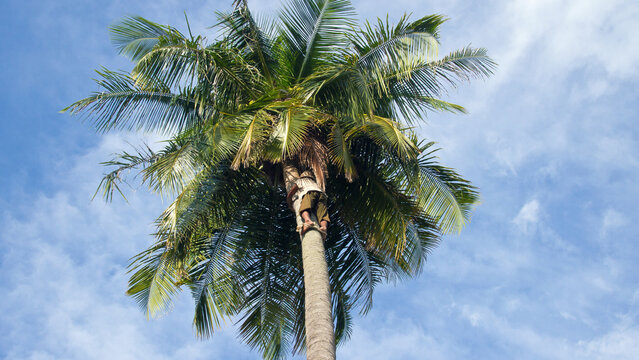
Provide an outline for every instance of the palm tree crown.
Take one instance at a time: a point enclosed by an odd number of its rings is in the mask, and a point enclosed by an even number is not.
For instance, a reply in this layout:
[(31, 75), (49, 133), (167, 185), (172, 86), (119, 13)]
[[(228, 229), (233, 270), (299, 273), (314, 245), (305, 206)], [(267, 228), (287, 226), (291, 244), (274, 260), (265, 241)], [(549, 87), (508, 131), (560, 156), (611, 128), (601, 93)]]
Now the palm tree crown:
[(207, 338), (225, 317), (238, 319), (240, 337), (270, 360), (303, 350), (305, 343), (304, 288), (300, 238), (295, 229), (295, 216), (287, 206), (282, 177), (283, 163), (311, 169), (326, 186), (332, 223), (325, 244), (331, 294), (332, 313), (337, 341), (348, 338), (353, 311), (367, 312), (371, 307), (374, 286), (380, 282), (419, 274), (428, 253), (445, 233), (462, 229), (478, 196), (476, 189), (453, 170), (437, 164), (432, 143), (421, 142), (412, 128), (429, 111), (465, 112), (462, 107), (439, 99), (448, 87), (473, 77), (487, 77), (495, 65), (483, 49), (464, 48), (438, 59), (439, 28), (446, 18), (437, 14), (411, 20), (405, 15), (395, 25), (384, 19), (359, 26), (348, 0), (289, 0), (277, 19), (259, 20), (252, 15), (245, 1), (235, 1), (232, 12), (217, 14), (221, 37), (212, 42), (139, 17), (129, 17), (111, 27), (112, 39), (117, 49), (135, 63), (131, 73), (98, 70), (100, 91), (69, 106), (66, 110), (89, 116), (98, 131), (137, 130), (160, 132), (168, 138), (163, 150), (139, 149), (133, 153), (124, 152), (105, 164), (114, 166), (99, 186), (107, 200), (117, 191), (123, 170), (137, 169), (150, 189), (175, 199), (157, 219), (156, 243), (132, 259), (129, 292), (150, 317), (164, 313), (181, 287), (190, 289), (195, 301), (194, 327), (198, 335)]

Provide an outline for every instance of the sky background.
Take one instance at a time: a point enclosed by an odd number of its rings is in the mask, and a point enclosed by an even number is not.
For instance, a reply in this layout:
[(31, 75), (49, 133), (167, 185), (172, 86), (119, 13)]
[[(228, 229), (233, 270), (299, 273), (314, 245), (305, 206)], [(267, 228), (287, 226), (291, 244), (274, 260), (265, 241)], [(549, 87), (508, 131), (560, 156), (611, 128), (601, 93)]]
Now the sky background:
[[(448, 236), (430, 257), (422, 274), (414, 280), (377, 287), (372, 311), (365, 317), (356, 319), (351, 340), (337, 349), (341, 359), (635, 359), (639, 351), (639, 253), (637, 212), (639, 169), (639, 1), (587, 0), (387, 1), (353, 1), (361, 20), (390, 15), (391, 20), (411, 11), (415, 17), (440, 12), (451, 18), (443, 27), (441, 55), (469, 44), (486, 48), (500, 66), (493, 77), (451, 89), (448, 100), (462, 104), (471, 112), (467, 115), (432, 114), (419, 131), (422, 137), (439, 143), (441, 162), (459, 171), (481, 189), (482, 202), (462, 235)], [(103, 65), (113, 69), (131, 69), (126, 59), (117, 55), (109, 40), (107, 26), (132, 13), (185, 30), (183, 11), (187, 12), (194, 32), (215, 36), (207, 27), (215, 23), (213, 11), (229, 9), (231, 1), (8, 1), (0, 4), (0, 22), (3, 32), (0, 110), (0, 358), (15, 360), (76, 359), (256, 359), (260, 357), (235, 338), (232, 322), (207, 341), (197, 341), (191, 328), (192, 304), (188, 293), (182, 294), (169, 316), (148, 322), (133, 300), (125, 296), (127, 259), (151, 244), (152, 221), (167, 204), (140, 188), (128, 189), (129, 203), (90, 201), (104, 170), (99, 163), (142, 138), (129, 134), (96, 135), (88, 125), (57, 111), (96, 90), (93, 70)], [(280, 1), (250, 1), (250, 7), (259, 13), (273, 13)], [(150, 133), (142, 139), (156, 141)]]

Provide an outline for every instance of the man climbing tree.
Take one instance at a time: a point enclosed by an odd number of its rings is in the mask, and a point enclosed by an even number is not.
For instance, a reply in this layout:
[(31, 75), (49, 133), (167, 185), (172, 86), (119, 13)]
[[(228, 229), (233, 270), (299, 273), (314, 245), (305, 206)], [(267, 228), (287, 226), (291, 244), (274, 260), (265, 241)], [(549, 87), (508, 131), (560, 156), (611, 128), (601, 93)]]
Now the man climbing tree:
[(289, 205), (295, 212), (298, 226), (297, 231), (302, 235), (311, 228), (314, 228), (322, 233), (322, 237), (325, 239), (330, 219), (328, 214), (327, 197), (324, 187), (319, 185), (316, 180), (316, 177), (311, 170), (302, 171), (300, 174), (298, 169), (289, 164), (284, 167), (285, 180), (287, 192), (287, 201)]

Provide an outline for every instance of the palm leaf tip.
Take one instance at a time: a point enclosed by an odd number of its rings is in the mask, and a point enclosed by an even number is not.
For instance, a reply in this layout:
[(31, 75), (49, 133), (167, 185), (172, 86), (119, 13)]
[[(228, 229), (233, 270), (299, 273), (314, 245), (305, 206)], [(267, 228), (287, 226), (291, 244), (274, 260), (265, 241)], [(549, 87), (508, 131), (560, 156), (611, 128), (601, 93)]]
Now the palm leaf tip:
[(111, 40), (114, 45), (120, 54), (127, 56), (133, 61), (137, 61), (147, 54), (159, 43), (161, 38), (179, 34), (176, 30), (169, 26), (157, 24), (142, 17), (138, 16), (129, 16), (109, 27)]
[(449, 20), (445, 15), (439, 14), (431, 14), (423, 17), (415, 21), (408, 26), (408, 28), (414, 31), (425, 32), (432, 34), (436, 39), (439, 39), (439, 29), (442, 24)]

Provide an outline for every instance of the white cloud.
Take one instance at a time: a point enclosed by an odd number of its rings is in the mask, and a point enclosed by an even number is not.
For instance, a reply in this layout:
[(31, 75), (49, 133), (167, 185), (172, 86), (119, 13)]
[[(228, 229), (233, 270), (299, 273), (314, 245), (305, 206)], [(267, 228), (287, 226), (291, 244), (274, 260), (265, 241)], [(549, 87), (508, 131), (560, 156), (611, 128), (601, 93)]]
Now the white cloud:
[(495, 314), (491, 309), (474, 306), (462, 306), (460, 315), (467, 320), (472, 326), (481, 328), (503, 342), (517, 346), (522, 350), (517, 358), (524, 359), (555, 359), (568, 360), (577, 358), (586, 360), (591, 359), (635, 359), (639, 349), (639, 327), (623, 327), (589, 340), (570, 341), (564, 338), (545, 335), (529, 327), (517, 325), (508, 319)]
[[(506, 177), (521, 174), (519, 169), (533, 161), (541, 161), (547, 164), (573, 162), (598, 170), (623, 163), (613, 160), (612, 154), (624, 159), (623, 166), (638, 168), (636, 137), (619, 132), (619, 126), (632, 127), (633, 116), (629, 114), (611, 117), (615, 109), (606, 110), (612, 96), (639, 79), (639, 48), (633, 45), (633, 34), (639, 33), (639, 3), (632, 1), (533, 1), (519, 0), (491, 3), (490, 11), (465, 6), (451, 7), (451, 21), (443, 32), (443, 45), (455, 49), (472, 41), (473, 45), (485, 47), (499, 65), (494, 75), (485, 82), (476, 82), (451, 93), (450, 99), (467, 107), (471, 116), (465, 117), (434, 114), (424, 135), (442, 144), (443, 154), (455, 167), (472, 168)], [(627, 106), (620, 102), (617, 107)]]
[(601, 227), (601, 231), (600, 236), (605, 237), (608, 233), (610, 231), (626, 225), (628, 221), (626, 216), (612, 208), (607, 208), (603, 215)]
[(639, 353), (639, 327), (624, 327), (614, 330), (600, 337), (587, 341), (581, 341), (577, 344), (580, 348), (579, 352), (581, 358), (602, 360), (606, 359), (627, 360), (635, 359)]
[(519, 212), (512, 221), (518, 227), (525, 232), (530, 231), (540, 220), (540, 216), (541, 208), (539, 202), (535, 199), (529, 201), (523, 205)]
[[(497, 4), (490, 26), (485, 27), (486, 32), (492, 32), (491, 43), (484, 45), (493, 51), (500, 64), (497, 83), (511, 79), (513, 74), (533, 76), (557, 88), (563, 87), (560, 81), (564, 79), (572, 72), (583, 69), (594, 75), (601, 74), (602, 69), (608, 80), (615, 80), (639, 77), (639, 50), (629, 45), (633, 42), (633, 34), (639, 32), (639, 23), (635, 20), (639, 14), (639, 7), (636, 2), (621, 0), (599, 1), (542, 0), (538, 1), (516, 0)], [(528, 68), (527, 74), (521, 72), (523, 65)], [(493, 25), (507, 32), (494, 31)], [(538, 81), (530, 86), (540, 85)]]
[(368, 327), (356, 325), (353, 330), (353, 335), (347, 346), (338, 348), (338, 358), (358, 360), (381, 359), (448, 359), (459, 358), (460, 351), (447, 342), (445, 334), (428, 334), (426, 330), (415, 323), (412, 319), (397, 317), (392, 313), (376, 312), (371, 317), (378, 315), (382, 318), (376, 318), (372, 321), (360, 320), (373, 326)]

